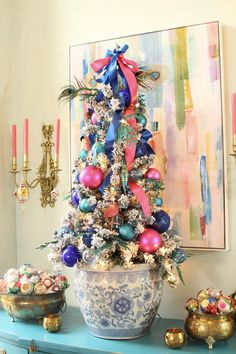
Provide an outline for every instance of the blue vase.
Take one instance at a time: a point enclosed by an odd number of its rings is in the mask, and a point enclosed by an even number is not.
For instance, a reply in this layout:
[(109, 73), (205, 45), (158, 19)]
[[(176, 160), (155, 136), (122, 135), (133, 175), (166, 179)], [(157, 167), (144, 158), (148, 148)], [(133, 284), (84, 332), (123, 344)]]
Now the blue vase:
[(79, 306), (85, 321), (89, 327), (91, 334), (97, 337), (108, 339), (131, 339), (143, 336), (149, 333), (150, 328), (157, 313), (160, 303), (162, 294), (163, 282), (157, 271), (146, 264), (138, 264), (131, 270), (127, 270), (121, 267), (115, 267), (108, 271), (100, 271), (89, 266), (86, 270), (76, 269), (75, 280), (75, 291)]

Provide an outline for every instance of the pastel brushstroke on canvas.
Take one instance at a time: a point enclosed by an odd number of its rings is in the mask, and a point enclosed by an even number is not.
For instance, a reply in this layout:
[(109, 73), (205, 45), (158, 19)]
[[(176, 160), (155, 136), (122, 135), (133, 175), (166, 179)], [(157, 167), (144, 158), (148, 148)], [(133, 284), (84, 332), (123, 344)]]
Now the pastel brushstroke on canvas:
[[(152, 145), (160, 156), (155, 157), (155, 167), (162, 171), (165, 184), (165, 209), (172, 214), (177, 231), (183, 236), (183, 245), (192, 248), (203, 248), (223, 249), (225, 245), (224, 166), (223, 153), (223, 119), (222, 114), (221, 91), (219, 33), (219, 26), (218, 21), (202, 24), (138, 35), (72, 47), (70, 63), (70, 79), (88, 77), (93, 77), (93, 73), (88, 64), (97, 58), (103, 57), (107, 50), (116, 47), (117, 42), (121, 45), (128, 44), (127, 58), (132, 59), (142, 65), (158, 65), (166, 69), (166, 78), (156, 89), (150, 92), (143, 92), (146, 99), (148, 110), (146, 114), (149, 122), (147, 128), (152, 129), (152, 121), (158, 121), (160, 134), (153, 135)], [(71, 108), (72, 121), (71, 125), (72, 149), (72, 160), (78, 157), (79, 149), (78, 135), (83, 114), (83, 106), (75, 102), (76, 107)]]

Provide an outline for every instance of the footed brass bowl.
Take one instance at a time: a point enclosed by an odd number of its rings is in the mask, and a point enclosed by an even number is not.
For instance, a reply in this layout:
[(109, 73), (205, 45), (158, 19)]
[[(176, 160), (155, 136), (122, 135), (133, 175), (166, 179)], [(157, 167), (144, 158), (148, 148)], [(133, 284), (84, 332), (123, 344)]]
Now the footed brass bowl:
[(207, 343), (211, 350), (214, 342), (220, 340), (225, 340), (229, 338), (234, 334), (235, 328), (235, 323), (233, 317), (231, 313), (227, 314), (218, 315), (204, 314), (200, 314), (192, 312), (193, 313), (189, 312), (188, 316), (185, 322), (185, 329), (187, 334), (194, 339), (203, 340)]
[(1, 300), (2, 305), (5, 311), (11, 316), (13, 320), (16, 318), (23, 320), (35, 320), (40, 319), (49, 314), (57, 314), (66, 304), (64, 290), (58, 292), (46, 294), (34, 295), (30, 295), (3, 293), (0, 294)]

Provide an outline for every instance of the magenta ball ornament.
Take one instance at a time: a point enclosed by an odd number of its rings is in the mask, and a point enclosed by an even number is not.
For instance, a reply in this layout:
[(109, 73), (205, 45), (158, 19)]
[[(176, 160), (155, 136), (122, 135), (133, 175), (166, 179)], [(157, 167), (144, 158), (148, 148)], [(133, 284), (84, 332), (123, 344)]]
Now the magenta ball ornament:
[(98, 120), (97, 116), (98, 115), (94, 112), (91, 117), (91, 121), (93, 125), (96, 125)]
[(80, 172), (79, 179), (80, 183), (84, 185), (86, 187), (93, 190), (97, 189), (101, 184), (103, 180), (104, 176), (103, 172), (100, 168), (93, 166), (87, 166)]
[(146, 172), (145, 174), (145, 178), (154, 179), (158, 181), (160, 181), (161, 177), (161, 175), (159, 171), (157, 169), (153, 168), (149, 168)]
[(162, 239), (160, 234), (156, 231), (152, 229), (148, 228), (146, 228), (142, 233), (138, 235), (137, 242), (138, 242), (140, 251), (148, 253), (154, 253), (161, 247), (162, 243)]

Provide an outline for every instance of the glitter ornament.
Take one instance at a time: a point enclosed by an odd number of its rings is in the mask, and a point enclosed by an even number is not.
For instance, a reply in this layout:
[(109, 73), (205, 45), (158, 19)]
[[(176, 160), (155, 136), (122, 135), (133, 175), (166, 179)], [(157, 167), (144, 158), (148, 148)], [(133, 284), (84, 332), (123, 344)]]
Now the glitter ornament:
[(187, 256), (184, 250), (182, 249), (177, 249), (173, 251), (171, 257), (175, 263), (176, 262), (178, 264), (183, 263), (185, 260), (186, 262)]
[(154, 203), (156, 206), (161, 207), (163, 204), (163, 199), (160, 197), (158, 197), (154, 199)]
[(157, 169), (153, 168), (149, 168), (146, 172), (145, 174), (145, 178), (152, 179), (156, 179), (154, 180), (160, 181), (161, 179), (161, 175), (159, 171)]
[(62, 262), (67, 266), (69, 267), (73, 267), (75, 264), (81, 260), (81, 255), (77, 247), (72, 245), (68, 245), (63, 251), (61, 257)]
[(127, 223), (124, 224), (120, 226), (118, 232), (119, 230), (119, 236), (123, 239), (127, 241), (129, 241), (133, 240), (135, 236), (135, 232), (134, 228), (131, 224)]
[(148, 228), (147, 228), (138, 236), (137, 240), (139, 245), (139, 249), (143, 252), (152, 253), (150, 254), (154, 253), (161, 247), (162, 243), (162, 239), (160, 234), (156, 231), (152, 229)]
[(84, 233), (82, 237), (83, 243), (84, 244), (89, 248), (93, 245), (92, 244), (93, 234), (95, 233), (95, 229), (92, 227), (91, 227), (87, 229)]
[(170, 217), (165, 211), (161, 210), (153, 214), (154, 219), (155, 217), (155, 221), (151, 226), (151, 227), (160, 233), (163, 233), (168, 230), (168, 229), (170, 225)]
[(80, 183), (84, 185), (84, 186), (93, 190), (97, 189), (103, 181), (104, 175), (101, 169), (97, 167), (93, 166), (86, 166), (80, 173), (79, 179)]

